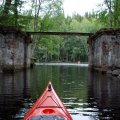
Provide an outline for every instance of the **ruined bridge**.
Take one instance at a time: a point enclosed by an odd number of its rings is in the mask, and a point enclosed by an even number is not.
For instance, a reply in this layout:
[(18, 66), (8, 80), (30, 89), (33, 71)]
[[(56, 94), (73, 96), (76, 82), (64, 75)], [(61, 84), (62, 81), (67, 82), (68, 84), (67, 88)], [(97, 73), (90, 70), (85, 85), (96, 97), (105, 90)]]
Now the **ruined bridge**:
[(70, 32), (23, 32), (16, 28), (11, 27), (4, 28), (6, 27), (0, 27), (0, 65), (1, 71), (13, 71), (30, 67), (31, 62), (30, 57), (31, 59), (31, 48), (30, 43), (32, 42), (31, 37), (31, 35), (69, 35), (84, 36), (88, 37), (89, 57), (89, 66), (103, 71), (108, 71), (109, 68), (112, 72), (113, 71), (116, 69), (120, 69), (120, 29), (103, 29), (96, 32), (95, 34), (91, 33)]

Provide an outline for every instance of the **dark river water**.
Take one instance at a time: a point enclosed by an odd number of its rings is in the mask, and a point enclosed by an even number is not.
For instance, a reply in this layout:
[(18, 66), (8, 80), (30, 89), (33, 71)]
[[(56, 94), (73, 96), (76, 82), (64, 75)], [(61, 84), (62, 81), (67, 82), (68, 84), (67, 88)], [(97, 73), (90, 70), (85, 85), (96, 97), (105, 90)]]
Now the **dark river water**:
[(22, 72), (17, 72), (14, 74), (0, 74), (0, 120), (22, 120), (22, 118), (30, 107), (31, 107), (36, 100), (41, 94), (49, 81), (51, 81), (58, 95), (64, 103), (64, 104), (67, 108), (73, 119), (74, 120), (120, 120), (120, 79), (110, 77), (98, 72), (88, 70), (88, 67), (83, 65), (84, 66), (70, 65), (38, 65), (40, 66), (36, 66), (33, 69)]

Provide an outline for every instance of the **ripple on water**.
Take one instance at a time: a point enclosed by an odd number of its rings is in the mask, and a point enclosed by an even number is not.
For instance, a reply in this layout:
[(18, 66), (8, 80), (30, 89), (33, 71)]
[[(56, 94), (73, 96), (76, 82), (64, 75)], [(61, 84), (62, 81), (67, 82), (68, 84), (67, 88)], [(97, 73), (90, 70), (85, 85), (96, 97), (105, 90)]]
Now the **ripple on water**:
[(17, 113), (14, 118), (17, 119), (23, 120), (22, 119), (25, 115), (29, 109), (30, 107), (31, 109), (31, 106), (35, 103), (30, 99), (25, 99), (21, 102), (23, 102), (23, 107), (21, 107)]
[[(83, 120), (88, 120), (86, 119), (91, 120), (97, 120), (98, 119), (98, 115), (99, 109), (98, 111), (97, 106), (92, 107), (91, 109), (90, 104), (91, 103), (83, 102), (83, 99), (79, 99), (74, 97), (72, 98), (63, 98), (63, 99), (65, 103), (64, 104), (68, 109), (69, 112), (72, 116), (74, 120), (80, 120), (78, 119)], [(95, 105), (97, 104), (96, 102)]]

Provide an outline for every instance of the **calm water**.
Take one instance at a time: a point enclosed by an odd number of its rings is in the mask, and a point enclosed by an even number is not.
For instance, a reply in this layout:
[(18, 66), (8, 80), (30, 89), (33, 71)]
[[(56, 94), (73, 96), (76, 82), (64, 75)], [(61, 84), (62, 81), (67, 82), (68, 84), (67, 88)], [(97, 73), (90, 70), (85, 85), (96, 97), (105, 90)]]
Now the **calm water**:
[(73, 120), (120, 120), (120, 80), (115, 78), (108, 77), (103, 74), (95, 72), (91, 72), (89, 71), (87, 66), (75, 66), (73, 65), (69, 66), (61, 65), (63, 66), (57, 65), (39, 65), (34, 68), (34, 69), (22, 72), (17, 72), (17, 73), (13, 75), (9, 74), (0, 74), (0, 120), (22, 120), (22, 118), (27, 111), (33, 104), (38, 97), (40, 96), (47, 84), (50, 79), (57, 93), (64, 103), (73, 118)]

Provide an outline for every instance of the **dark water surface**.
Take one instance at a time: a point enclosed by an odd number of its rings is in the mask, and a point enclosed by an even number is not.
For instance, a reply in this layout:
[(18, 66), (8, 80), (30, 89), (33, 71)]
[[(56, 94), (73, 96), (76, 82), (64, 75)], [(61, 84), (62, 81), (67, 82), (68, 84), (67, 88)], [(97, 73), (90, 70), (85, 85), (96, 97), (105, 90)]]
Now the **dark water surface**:
[(86, 66), (77, 66), (71, 65), (73, 66), (47, 65), (39, 65), (41, 66), (37, 66), (33, 69), (22, 72), (18, 72), (14, 75), (10, 74), (0, 74), (0, 120), (22, 120), (22, 118), (27, 111), (33, 104), (38, 97), (40, 96), (47, 84), (50, 79), (57, 93), (64, 103), (68, 110), (72, 116), (73, 120), (120, 120), (120, 79), (112, 78), (108, 77), (103, 74), (95, 72), (90, 72)]

